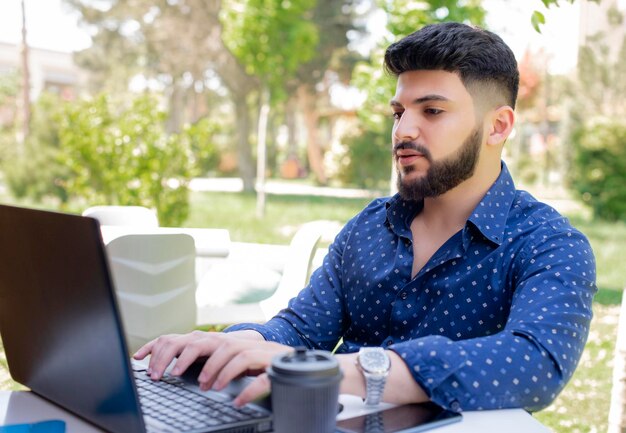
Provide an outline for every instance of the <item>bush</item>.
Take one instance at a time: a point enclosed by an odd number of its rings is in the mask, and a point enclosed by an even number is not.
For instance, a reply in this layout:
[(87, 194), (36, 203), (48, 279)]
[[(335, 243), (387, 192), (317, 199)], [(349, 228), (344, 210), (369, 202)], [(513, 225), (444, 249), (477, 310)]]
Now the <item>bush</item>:
[(188, 217), (188, 182), (192, 175), (195, 162), (190, 151), (190, 137), (184, 134), (166, 134), (164, 130), (165, 113), (157, 108), (158, 104), (155, 98), (149, 95), (138, 96), (128, 104), (117, 104), (106, 96), (102, 95), (92, 100), (81, 101), (66, 105), (59, 119), (60, 152), (59, 159), (70, 171), (70, 176), (65, 180), (63, 185), (70, 195), (84, 199), (91, 205), (103, 204), (110, 205), (140, 205), (156, 209), (161, 225), (179, 225)]
[(12, 194), (18, 198), (29, 197), (39, 201), (46, 197), (51, 197), (60, 202), (62, 207), (68, 200), (68, 194), (63, 185), (70, 173), (68, 168), (58, 160), (60, 150), (59, 145), (59, 128), (56, 120), (62, 109), (61, 101), (57, 95), (49, 93), (42, 93), (37, 101), (32, 107), (32, 115), (30, 125), (30, 134), (20, 150), (16, 145), (13, 132), (11, 134), (10, 145), (3, 146), (2, 153), (2, 166), (7, 184)]
[(602, 118), (589, 123), (585, 126), (580, 128), (574, 135), (575, 154), (572, 166), (571, 181), (574, 189), (591, 207), (595, 216), (611, 221), (620, 220), (626, 220), (626, 123), (616, 119)]
[(388, 189), (391, 175), (391, 166), (392, 160), (390, 139), (391, 135), (391, 128), (380, 128), (384, 130), (369, 129), (360, 135), (345, 137), (343, 141), (346, 146), (346, 152), (341, 158), (338, 176), (341, 182), (347, 185), (352, 185), (363, 188)]
[(207, 118), (202, 118), (195, 123), (185, 126), (183, 135), (189, 142), (189, 146), (196, 162), (196, 168), (200, 175), (207, 175), (207, 173), (216, 171), (219, 165), (220, 157), (215, 141), (215, 137), (222, 132), (223, 128), (217, 121)]

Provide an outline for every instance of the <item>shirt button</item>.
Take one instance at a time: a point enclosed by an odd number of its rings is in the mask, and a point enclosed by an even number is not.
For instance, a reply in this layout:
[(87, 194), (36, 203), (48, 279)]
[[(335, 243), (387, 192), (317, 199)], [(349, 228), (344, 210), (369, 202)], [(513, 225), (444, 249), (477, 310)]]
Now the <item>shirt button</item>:
[(393, 341), (391, 340), (387, 340), (385, 344), (388, 346), (391, 346), (393, 343)]
[(460, 412), (461, 410), (460, 404), (457, 400), (453, 400), (450, 405), (450, 409), (455, 412)]
[(408, 293), (406, 292), (402, 292), (400, 293), (400, 297), (402, 300), (406, 300), (408, 297)]

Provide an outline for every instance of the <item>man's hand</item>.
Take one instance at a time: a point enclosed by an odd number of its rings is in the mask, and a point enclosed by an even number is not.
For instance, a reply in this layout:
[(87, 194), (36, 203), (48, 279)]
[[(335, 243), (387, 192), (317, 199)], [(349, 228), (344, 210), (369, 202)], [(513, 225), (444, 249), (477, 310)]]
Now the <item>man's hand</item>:
[(180, 375), (199, 357), (209, 357), (198, 378), (200, 388), (204, 390), (224, 388), (231, 380), (244, 374), (261, 374), (258, 378), (245, 388), (235, 400), (235, 404), (242, 405), (260, 396), (269, 391), (269, 380), (264, 372), (274, 356), (294, 350), (293, 348), (276, 343), (264, 341), (259, 333), (247, 331), (224, 333), (194, 331), (188, 334), (181, 335), (173, 334), (159, 337), (143, 346), (135, 353), (134, 358), (140, 360), (151, 354), (148, 371), (153, 380), (160, 379), (168, 365), (177, 357), (170, 374)]

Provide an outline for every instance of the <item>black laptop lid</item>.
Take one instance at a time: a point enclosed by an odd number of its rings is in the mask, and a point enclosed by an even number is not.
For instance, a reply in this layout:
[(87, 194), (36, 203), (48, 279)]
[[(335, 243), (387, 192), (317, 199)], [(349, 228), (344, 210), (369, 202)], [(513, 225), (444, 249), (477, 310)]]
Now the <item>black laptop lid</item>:
[(134, 385), (131, 379), (131, 369), (115, 297), (97, 221), (90, 218), (0, 205), (0, 328), (10, 372), (14, 380), (25, 385), (38, 394), (108, 431), (119, 433), (141, 433), (145, 432)]

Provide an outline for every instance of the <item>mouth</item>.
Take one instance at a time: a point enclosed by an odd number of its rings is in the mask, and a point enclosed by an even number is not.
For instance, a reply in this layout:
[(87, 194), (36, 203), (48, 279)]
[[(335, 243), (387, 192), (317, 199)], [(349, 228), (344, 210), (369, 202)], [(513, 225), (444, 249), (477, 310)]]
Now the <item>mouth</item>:
[(417, 152), (413, 150), (403, 150), (405, 149), (396, 151), (396, 159), (399, 165), (404, 166), (408, 166), (413, 164), (420, 159), (426, 157), (421, 153)]

